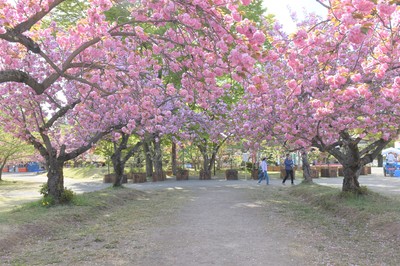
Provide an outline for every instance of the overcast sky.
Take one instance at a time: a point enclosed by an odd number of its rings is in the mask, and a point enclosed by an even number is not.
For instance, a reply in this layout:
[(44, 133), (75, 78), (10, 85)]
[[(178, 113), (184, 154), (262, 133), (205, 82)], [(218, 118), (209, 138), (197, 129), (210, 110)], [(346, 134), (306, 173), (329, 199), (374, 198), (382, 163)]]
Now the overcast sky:
[(322, 7), (316, 0), (263, 0), (264, 5), (267, 9), (267, 12), (275, 15), (277, 19), (283, 24), (284, 28), (287, 32), (292, 32), (295, 28), (295, 26), (291, 19), (290, 14), (288, 7), (289, 6), (291, 10), (296, 12), (299, 18), (303, 16), (303, 7), (309, 12), (315, 12), (323, 17), (327, 14), (326, 8)]

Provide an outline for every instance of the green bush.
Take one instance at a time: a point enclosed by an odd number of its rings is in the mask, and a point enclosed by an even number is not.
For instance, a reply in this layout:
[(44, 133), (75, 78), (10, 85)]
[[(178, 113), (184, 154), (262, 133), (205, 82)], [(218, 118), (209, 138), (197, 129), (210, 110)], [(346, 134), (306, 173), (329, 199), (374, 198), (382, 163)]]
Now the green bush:
[(70, 203), (73, 199), (75, 194), (74, 193), (72, 190), (68, 189), (65, 186), (64, 190), (61, 195), (60, 202), (60, 203), (65, 204)]
[[(55, 200), (53, 196), (49, 195), (49, 191), (48, 184), (46, 183), (44, 183), (41, 187), (39, 191), (41, 195), (43, 195), (42, 201), (42, 205), (48, 207), (46, 206), (51, 206), (55, 204)], [(71, 202), (72, 202), (73, 199), (75, 194), (72, 190), (68, 189), (67, 190), (66, 186), (61, 194), (59, 201), (60, 204), (67, 204)]]
[(39, 193), (40, 191), (41, 196), (42, 194), (44, 198), (45, 197), (48, 196), (48, 189), (49, 191), (48, 186), (48, 185), (49, 184), (45, 183), (40, 187)]

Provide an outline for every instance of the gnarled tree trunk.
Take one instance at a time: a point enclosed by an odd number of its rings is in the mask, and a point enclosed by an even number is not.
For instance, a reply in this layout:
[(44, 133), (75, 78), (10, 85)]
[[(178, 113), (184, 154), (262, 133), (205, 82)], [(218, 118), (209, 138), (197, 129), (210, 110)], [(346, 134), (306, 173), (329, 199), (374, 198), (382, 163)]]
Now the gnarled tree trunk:
[(145, 161), (146, 165), (145, 166), (146, 172), (146, 176), (148, 177), (152, 177), (153, 175), (153, 163), (151, 153), (149, 146), (149, 144), (145, 141), (143, 144), (143, 148), (145, 155)]
[(5, 166), (9, 157), (10, 156), (4, 156), (6, 157), (2, 158), (2, 160), (0, 164), (0, 181), (2, 181), (2, 173)]
[(358, 178), (360, 174), (362, 166), (358, 165), (350, 166), (352, 165), (343, 165), (343, 170), (344, 178), (342, 187), (342, 191), (345, 192), (360, 192), (360, 185), (358, 181)]
[[(124, 171), (126, 163), (140, 148), (142, 144), (141, 142), (137, 142), (134, 146), (128, 146), (128, 142), (131, 135), (121, 132), (121, 138), (119, 142), (114, 142), (114, 152), (111, 157), (115, 174), (115, 179), (113, 185), (114, 187), (118, 187), (122, 185), (124, 178)], [(125, 151), (125, 154), (122, 152)]]
[(64, 190), (64, 185), (63, 166), (65, 161), (67, 161), (60, 158), (55, 158), (53, 157), (46, 161), (47, 166), (48, 170), (47, 176), (48, 180), (47, 182), (48, 188), (48, 193), (53, 199), (56, 204), (60, 203), (60, 200)]
[(301, 152), (302, 156), (302, 164), (303, 172), (304, 182), (307, 183), (313, 183), (313, 181), (311, 175), (311, 171), (310, 164), (308, 158), (307, 152), (304, 150)]
[(122, 160), (122, 152), (115, 147), (114, 149), (114, 153), (112, 154), (111, 159), (112, 160), (115, 177), (113, 184), (114, 187), (118, 187), (122, 185), (123, 181), (124, 170), (125, 166), (125, 162), (126, 161)]
[(333, 156), (342, 164), (344, 177), (342, 188), (342, 192), (351, 192), (356, 194), (363, 193), (360, 187), (358, 180), (362, 167), (371, 162), (380, 154), (382, 150), (390, 141), (390, 140), (379, 139), (368, 144), (364, 144), (362, 149), (359, 148), (359, 144), (362, 139), (354, 136), (343, 130), (340, 134), (340, 138), (337, 142), (327, 146), (323, 142), (320, 138), (315, 138), (313, 142), (313, 146), (317, 147), (322, 151), (326, 151)]
[(122, 151), (126, 149), (129, 138), (129, 135), (122, 133), (121, 138), (119, 142), (114, 142), (114, 152), (111, 156), (111, 160), (112, 160), (115, 177), (113, 184), (114, 187), (117, 187), (122, 186), (124, 170), (126, 161), (122, 157)]
[(153, 141), (154, 151), (154, 155), (153, 159), (154, 167), (153, 181), (164, 181), (163, 165), (162, 160), (162, 155), (161, 144), (159, 140), (154, 139)]
[(176, 144), (173, 140), (172, 142), (171, 153), (171, 158), (172, 172), (175, 177), (177, 173), (177, 153)]
[(200, 171), (200, 175), (199, 179), (202, 180), (211, 180), (212, 172), (212, 168), (216, 159), (216, 156), (219, 149), (223, 143), (222, 141), (222, 143), (218, 145), (214, 143), (212, 144), (211, 155), (211, 159), (209, 156), (208, 146), (206, 140), (204, 144), (197, 145), (202, 155), (203, 159), (203, 166), (201, 170)]

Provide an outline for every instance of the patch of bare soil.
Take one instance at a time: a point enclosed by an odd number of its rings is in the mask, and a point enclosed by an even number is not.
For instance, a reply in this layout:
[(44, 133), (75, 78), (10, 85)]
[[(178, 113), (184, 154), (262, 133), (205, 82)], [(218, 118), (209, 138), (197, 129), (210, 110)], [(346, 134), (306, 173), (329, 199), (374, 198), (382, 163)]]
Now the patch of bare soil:
[[(288, 194), (289, 186), (257, 186), (251, 182), (232, 185), (228, 182), (218, 182), (212, 185), (149, 191), (145, 193), (127, 189), (121, 190), (106, 198), (113, 202), (100, 202), (98, 207), (87, 209), (78, 206), (67, 209), (60, 209), (58, 216), (48, 217), (48, 221), (57, 220), (48, 224), (44, 219), (33, 223), (47, 229), (37, 232), (28, 230), (31, 223), (24, 223), (13, 230), (19, 236), (17, 244), (9, 233), (6, 237), (1, 236), (0, 243), (4, 241), (14, 241), (8, 248), (0, 251), (0, 260), (3, 265), (180, 265), (352, 265), (396, 265), (400, 262), (398, 253), (393, 253), (398, 247), (396, 243), (382, 241), (382, 237), (375, 242), (377, 232), (359, 231), (359, 225), (353, 225), (342, 217), (333, 217), (316, 210), (315, 221), (303, 220), (301, 214), (292, 207), (294, 203)], [(310, 211), (305, 208), (302, 212)]]

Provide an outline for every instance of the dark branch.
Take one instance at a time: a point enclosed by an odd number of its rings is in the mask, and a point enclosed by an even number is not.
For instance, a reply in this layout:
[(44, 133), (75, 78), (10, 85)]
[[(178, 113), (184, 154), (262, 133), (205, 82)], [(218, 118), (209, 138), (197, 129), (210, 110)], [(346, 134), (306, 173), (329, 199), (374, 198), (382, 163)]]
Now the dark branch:
[(44, 92), (45, 88), (43, 84), (37, 82), (33, 77), (26, 73), (22, 71), (18, 70), (2, 70), (4, 71), (0, 71), (0, 83), (11, 82), (16, 82), (23, 83), (27, 85), (33, 89), (37, 94), (40, 94)]
[(40, 48), (38, 44), (34, 42), (31, 38), (24, 35), (13, 29), (8, 29), (6, 33), (2, 34), (0, 34), (0, 39), (3, 39), (10, 42), (14, 42), (19, 43), (23, 45), (29, 50), (36, 54), (40, 53)]

